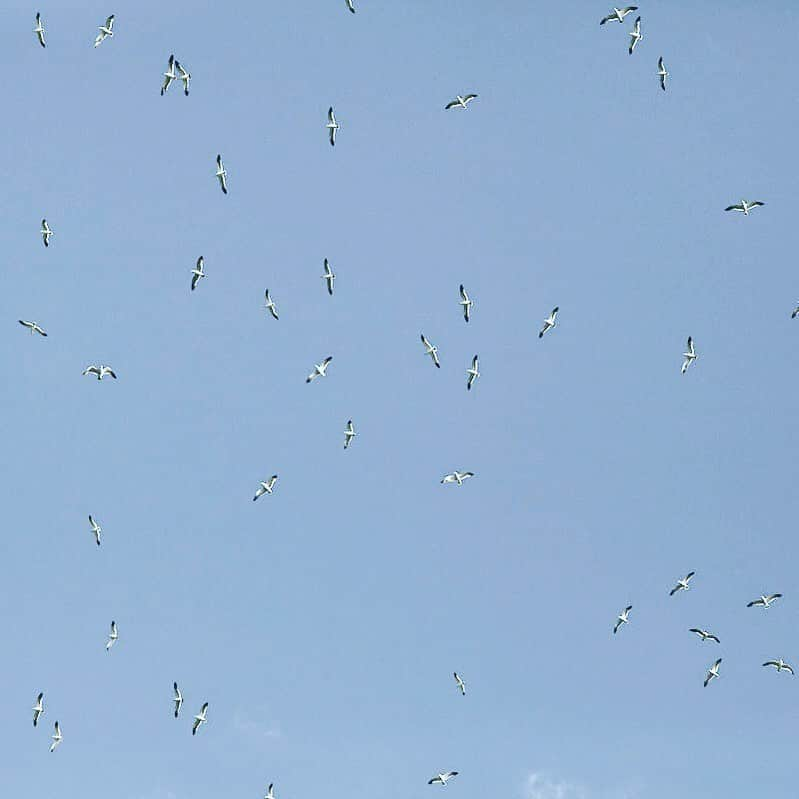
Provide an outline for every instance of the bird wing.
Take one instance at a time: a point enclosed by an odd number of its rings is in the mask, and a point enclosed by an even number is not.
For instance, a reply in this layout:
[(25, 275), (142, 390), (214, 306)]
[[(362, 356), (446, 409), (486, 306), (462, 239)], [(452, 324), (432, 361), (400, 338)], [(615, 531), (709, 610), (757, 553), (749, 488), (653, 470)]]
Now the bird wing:
[(448, 110), (456, 106), (460, 106), (461, 104), (458, 100), (454, 100), (450, 102), (445, 106), (445, 110)]
[(191, 290), (194, 291), (198, 282), (200, 277), (198, 273), (194, 273), (192, 278), (191, 285)]
[(750, 207), (754, 207), (763, 206), (764, 204), (763, 202), (759, 201), (755, 201), (749, 204)]
[(324, 367), (332, 361), (332, 356), (329, 356), (325, 358), (322, 365)]
[(255, 501), (266, 492), (266, 490), (263, 485), (259, 485), (259, 486), (253, 498), (253, 501)]
[(431, 346), (429, 342), (426, 338), (424, 334), (421, 334), (421, 340), (423, 344), (426, 348), (430, 348), (430, 346)]
[(333, 107), (331, 106), (328, 111), (328, 120), (330, 124), (335, 125), (336, 123)]
[(777, 661), (768, 661), (763, 663), (762, 665), (763, 667), (772, 666), (778, 667), (779, 665)]
[(769, 596), (768, 598), (771, 602), (772, 601), (783, 596), (781, 593), (776, 593)]
[(454, 474), (450, 474), (446, 475), (442, 478), (441, 483), (447, 483), (456, 482), (456, 478)]
[(728, 211), (736, 210), (740, 211), (744, 210), (742, 205), (730, 205), (723, 210)]
[(687, 582), (694, 576), (695, 572), (693, 570), (686, 575), (685, 580)]
[(467, 293), (462, 283), (459, 287), (460, 296), (464, 302), (468, 302), (469, 298)]
[(109, 31), (112, 30), (115, 17), (113, 14), (108, 17), (106, 21), (105, 26)]

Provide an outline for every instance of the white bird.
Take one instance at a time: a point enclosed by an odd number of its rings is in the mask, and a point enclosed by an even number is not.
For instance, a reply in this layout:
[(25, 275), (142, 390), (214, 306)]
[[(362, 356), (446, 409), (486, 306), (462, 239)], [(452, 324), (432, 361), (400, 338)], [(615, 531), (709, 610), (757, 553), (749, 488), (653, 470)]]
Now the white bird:
[(46, 47), (44, 36), (45, 30), (42, 23), (40, 13), (37, 12), (35, 19), (36, 25), (34, 32), (36, 33), (41, 46)]
[(683, 578), (678, 580), (678, 581), (674, 588), (672, 588), (669, 595), (672, 596), (677, 592), (683, 590), (689, 590), (689, 582), (696, 572), (692, 571)]
[(478, 357), (476, 354), (473, 358), (471, 368), (466, 370), (468, 376), (467, 381), (467, 390), (470, 390), (474, 381), (480, 376), (480, 372), (478, 371), (479, 365)]
[(94, 47), (98, 46), (108, 37), (113, 37), (113, 26), (115, 15), (111, 14), (106, 20), (104, 25), (99, 26), (99, 32), (94, 43)]
[(776, 593), (771, 595), (761, 595), (758, 599), (751, 601), (747, 604), (747, 607), (761, 606), (765, 609), (769, 608), (772, 603), (777, 599), (783, 596), (781, 593)]
[(445, 785), (452, 778), (458, 774), (456, 770), (443, 773), (439, 773), (434, 777), (428, 781), (428, 784), (438, 784)]
[(704, 687), (706, 687), (712, 679), (719, 677), (719, 667), (723, 659), (719, 658), (709, 669), (706, 677), (704, 681)]
[(189, 87), (191, 75), (183, 66), (180, 62), (176, 61), (175, 64), (180, 73), (179, 79), (183, 82), (184, 86), (184, 92), (185, 96), (189, 96)]
[(63, 737), (60, 728), (59, 722), (57, 720), (54, 725), (54, 735), (51, 736), (53, 742), (51, 745), (50, 750), (51, 754), (58, 746), (61, 742)]
[(172, 700), (174, 704), (174, 716), (177, 720), (183, 702), (183, 698), (178, 686), (177, 682), (173, 682), (173, 687), (174, 695)]
[(336, 120), (333, 108), (331, 105), (328, 112), (328, 120), (326, 127), (329, 132), (329, 138), (331, 146), (335, 146), (336, 133), (340, 127)]
[(200, 256), (197, 260), (195, 268), (191, 272), (193, 276), (191, 283), (191, 290), (194, 291), (200, 279), (205, 277), (207, 275), (204, 271), (204, 257)]
[(164, 75), (164, 81), (161, 90), (161, 96), (163, 96), (168, 90), (171, 84), (177, 77), (175, 70), (175, 63), (176, 65), (174, 54), (171, 54), (168, 61), (168, 68)]
[(631, 37), (631, 41), (628, 52), (631, 56), (637, 44), (642, 40), (643, 36), (641, 33), (641, 18), (640, 16), (636, 18), (633, 29), (628, 35)]
[(556, 325), (556, 319), (559, 309), (560, 308), (556, 306), (552, 311), (550, 315), (544, 321), (544, 325), (539, 334), (539, 338), (542, 338), (545, 333)]
[(633, 606), (631, 605), (625, 608), (617, 617), (616, 623), (613, 629), (613, 633), (616, 634), (619, 628), (624, 624), (629, 622), (628, 616)]
[(614, 7), (610, 13), (600, 21), (600, 25), (604, 25), (606, 22), (613, 21), (623, 22), (624, 17), (638, 8), (637, 6), (629, 6), (624, 8), (618, 8)]
[(472, 94), (460, 95), (456, 95), (455, 99), (451, 101), (445, 106), (445, 111), (454, 108), (461, 108), (466, 109), (469, 102), (478, 97), (478, 94), (470, 93)]
[(317, 364), (314, 366), (314, 370), (306, 379), (306, 383), (309, 383), (318, 377), (322, 377), (326, 376), (326, 370), (333, 357), (329, 355), (321, 364)]
[(464, 481), (474, 476), (474, 473), (470, 472), (463, 472), (455, 471), (446, 475), (439, 481), (443, 484), (450, 483), (457, 483), (458, 486), (462, 486)]
[(764, 202), (758, 201), (748, 202), (747, 200), (743, 199), (740, 204), (735, 205), (731, 205), (725, 208), (725, 211), (738, 211), (743, 213), (748, 216), (751, 210), (757, 207), (763, 206)]
[(793, 675), (794, 671), (790, 665), (780, 658), (781, 659), (768, 661), (762, 664), (764, 667), (768, 666), (772, 666), (776, 667), (777, 672), (782, 672), (780, 671), (785, 670), (789, 672)]
[(47, 247), (49, 246), (49, 241), (53, 233), (52, 229), (49, 226), (46, 219), (42, 219), (42, 227), (40, 233), (43, 238), (44, 246)]
[(42, 336), (47, 337), (47, 333), (35, 322), (31, 321), (18, 320), (20, 324), (30, 329), (31, 334), (38, 333)]
[(110, 632), (108, 637), (108, 641), (106, 645), (106, 650), (109, 651), (113, 646), (118, 639), (118, 634), (116, 622), (112, 620), (111, 625)]
[(272, 494), (275, 483), (278, 478), (278, 474), (273, 474), (267, 482), (260, 481), (259, 486), (252, 500), (255, 501), (265, 493)]
[(459, 288), (461, 299), (459, 304), (463, 307), (464, 320), (468, 323), (470, 319), (470, 314), (473, 303), (463, 285), (461, 284)]
[(97, 546), (100, 546), (100, 542), (102, 529), (98, 523), (93, 519), (92, 514), (88, 517), (91, 527), (93, 533), (96, 541)]
[(669, 74), (665, 67), (663, 58), (659, 56), (658, 63), (658, 71), (657, 73), (659, 77), (662, 90), (665, 91), (666, 89), (666, 81), (669, 76)]
[(104, 365), (98, 366), (94, 365), (90, 365), (82, 373), (84, 376), (88, 374), (93, 374), (97, 376), (98, 381), (102, 380), (107, 375), (109, 375), (116, 380), (116, 376), (113, 370), (109, 367)]
[(217, 165), (216, 177), (218, 178), (223, 193), (226, 194), (228, 193), (227, 186), (226, 177), (227, 179), (227, 173), (222, 162), (221, 156), (222, 155), (218, 154), (216, 159)]
[(273, 791), (273, 783), (270, 783), (268, 787), (267, 793), (265, 795), (264, 799), (275, 799)]
[(202, 707), (200, 713), (194, 717), (194, 721), (192, 729), (192, 735), (195, 735), (198, 729), (202, 724), (207, 723), (207, 716), (208, 702), (205, 702)]
[(437, 347), (432, 345), (426, 338), (422, 332), (421, 336), (421, 340), (426, 350), (426, 354), (430, 356), (434, 363), (437, 368), (440, 368), (440, 363), (439, 361)]
[(705, 630), (697, 628), (691, 628), (689, 631), (696, 634), (700, 637), (703, 642), (706, 640), (712, 640), (720, 644), (720, 639), (715, 635)]
[(457, 672), (453, 672), (453, 675), (456, 682), (458, 688), (465, 697), (466, 692), (466, 688), (465, 683), (461, 677), (459, 676)]
[(40, 716), (44, 713), (43, 700), (43, 692), (39, 692), (36, 703), (33, 709), (33, 726), (36, 727)]
[(354, 0), (346, 0), (347, 6), (350, 12), (354, 14), (355, 13)]
[(337, 276), (334, 274), (327, 258), (324, 258), (324, 268), (325, 272), (321, 277), (326, 280), (327, 288), (329, 294), (333, 297), (333, 292), (334, 282)]
[(693, 341), (690, 335), (687, 340), (687, 351), (683, 353), (684, 361), (681, 368), (681, 372), (683, 375), (697, 357), (695, 350)]
[(269, 289), (266, 289), (265, 294), (265, 308), (268, 309), (271, 314), (275, 320), (278, 320), (279, 318), (276, 306), (273, 300), (270, 298)]
[(357, 434), (354, 429), (352, 420), (349, 420), (346, 428), (344, 432), (345, 438), (344, 449), (347, 449), (350, 445), (353, 439)]

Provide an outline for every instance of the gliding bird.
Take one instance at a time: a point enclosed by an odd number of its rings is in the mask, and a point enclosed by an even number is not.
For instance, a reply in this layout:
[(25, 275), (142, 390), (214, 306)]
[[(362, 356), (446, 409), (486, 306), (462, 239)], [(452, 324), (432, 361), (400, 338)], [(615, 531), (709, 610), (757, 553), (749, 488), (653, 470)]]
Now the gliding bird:
[(328, 123), (325, 125), (329, 132), (329, 138), (331, 146), (335, 146), (336, 133), (340, 127), (336, 120), (332, 105), (328, 112)]
[(459, 304), (463, 307), (464, 319), (468, 324), (470, 317), (470, 313), (473, 302), (470, 298), (463, 285), (461, 284), (459, 288), (461, 299)]
[(742, 212), (748, 217), (750, 210), (764, 205), (764, 203), (759, 201), (748, 202), (747, 200), (743, 199), (740, 204), (732, 205), (728, 206), (723, 210), (728, 211), (737, 211)]
[(337, 276), (334, 274), (327, 258), (324, 258), (324, 267), (325, 273), (321, 277), (326, 280), (328, 292), (333, 297), (333, 292), (334, 282)]
[(658, 71), (657, 73), (659, 77), (662, 90), (665, 91), (666, 89), (666, 81), (669, 76), (669, 74), (665, 67), (664, 62), (662, 56), (658, 60)]
[(466, 109), (469, 102), (478, 97), (478, 95), (473, 93), (471, 94), (467, 94), (463, 96), (457, 94), (455, 99), (451, 101), (445, 106), (445, 111), (454, 108), (459, 108)]
[(161, 88), (161, 96), (163, 96), (168, 90), (171, 84), (177, 77), (175, 70), (175, 59), (174, 54), (171, 54), (168, 61), (168, 68), (164, 75), (164, 82)]
[(700, 637), (703, 642), (706, 640), (712, 640), (720, 644), (720, 639), (715, 635), (705, 630), (696, 628), (691, 628), (689, 631), (696, 634)]
[(704, 681), (704, 688), (715, 678), (719, 677), (719, 667), (723, 659), (719, 658), (710, 668)]
[(636, 18), (633, 29), (628, 35), (631, 37), (631, 41), (628, 52), (631, 56), (637, 44), (642, 40), (643, 36), (641, 33), (641, 18), (640, 16)]
[(99, 32), (95, 40), (94, 45), (95, 48), (101, 44), (107, 37), (113, 37), (113, 26), (115, 15), (111, 14), (107, 19), (104, 25), (99, 26)]
[(279, 319), (277, 310), (274, 301), (270, 298), (269, 289), (265, 289), (265, 308), (268, 309), (271, 314), (275, 320)]
[(36, 727), (38, 722), (39, 717), (44, 713), (43, 700), (43, 692), (40, 692), (37, 698), (36, 703), (33, 709), (33, 726)]
[(36, 26), (34, 30), (42, 47), (46, 47), (44, 36), (45, 31), (42, 23), (40, 13), (37, 12), (35, 19), (36, 21)]
[(621, 9), (614, 7), (610, 13), (600, 21), (600, 25), (603, 25), (607, 22), (612, 21), (623, 22), (624, 17), (638, 8), (637, 6), (629, 6)]
[(116, 622), (112, 620), (111, 625), (110, 632), (108, 637), (108, 641), (106, 645), (106, 650), (110, 651), (113, 646), (118, 639), (118, 634)]
[(556, 325), (556, 317), (560, 308), (556, 306), (552, 311), (550, 315), (544, 321), (544, 325), (539, 334), (539, 339), (542, 338), (545, 333)]
[(49, 247), (49, 241), (53, 233), (48, 224), (46, 219), (42, 219), (42, 229), (39, 231), (43, 238), (43, 242), (45, 247)]
[(347, 449), (350, 445), (353, 439), (357, 434), (354, 429), (352, 420), (349, 420), (346, 428), (344, 432), (345, 438), (344, 449)]
[(93, 519), (92, 515), (89, 515), (89, 520), (96, 542), (97, 546), (100, 546), (100, 542), (102, 529), (98, 523)]
[(426, 338), (422, 332), (421, 336), (421, 340), (426, 350), (426, 354), (430, 356), (434, 363), (437, 368), (440, 368), (440, 364), (438, 356), (437, 347), (433, 346)]
[(88, 374), (93, 374), (97, 376), (98, 381), (100, 381), (107, 375), (109, 375), (116, 380), (116, 376), (113, 370), (109, 367), (104, 365), (98, 366), (94, 365), (90, 365), (82, 373), (84, 376)]
[(30, 321), (18, 320), (20, 324), (28, 328), (29, 328), (31, 334), (38, 333), (42, 336), (46, 338), (47, 334), (36, 322)]
[(616, 623), (613, 629), (613, 633), (616, 634), (619, 628), (624, 624), (628, 623), (629, 621), (628, 615), (633, 606), (628, 606), (618, 615)]
[(200, 713), (194, 717), (194, 723), (192, 729), (192, 735), (195, 735), (198, 729), (202, 724), (207, 723), (207, 717), (208, 702), (205, 702), (202, 707)]
[(207, 275), (204, 271), (204, 257), (200, 256), (197, 260), (195, 268), (191, 272), (193, 276), (191, 283), (191, 290), (194, 291), (200, 279), (205, 277)]
[(273, 474), (267, 482), (261, 481), (257, 490), (252, 500), (255, 501), (265, 493), (272, 494), (275, 483), (278, 478), (278, 474)]
[(222, 162), (221, 155), (218, 154), (216, 159), (217, 165), (216, 177), (218, 178), (222, 192), (226, 195), (228, 193), (226, 180), (227, 176), (227, 173)]
[(697, 357), (694, 346), (693, 341), (690, 335), (687, 340), (687, 351), (683, 353), (684, 361), (681, 368), (681, 372), (683, 375)]
[(447, 772), (438, 774), (433, 778), (428, 781), (428, 784), (438, 784), (445, 785), (452, 778), (459, 773), (456, 771), (451, 771)]
[(314, 366), (314, 370), (306, 379), (306, 383), (309, 383), (318, 377), (322, 377), (326, 376), (326, 370), (329, 364), (332, 360), (332, 356), (328, 356), (321, 364), (317, 364)]
[(782, 597), (782, 593), (776, 593), (771, 595), (761, 595), (758, 599), (751, 601), (747, 604), (747, 607), (761, 606), (765, 609), (769, 608), (772, 603), (777, 599)]
[(677, 592), (683, 590), (689, 590), (689, 583), (695, 572), (692, 571), (683, 578), (678, 581), (674, 588), (672, 588), (669, 595), (672, 596)]
[(184, 68), (180, 62), (176, 61), (175, 66), (180, 70), (180, 74), (179, 79), (183, 82), (184, 86), (184, 92), (185, 96), (189, 96), (189, 85), (191, 77), (191, 74)]
[(769, 666), (774, 666), (777, 672), (781, 672), (783, 670), (789, 671), (791, 675), (794, 675), (794, 671), (792, 667), (787, 663), (781, 659), (768, 661), (762, 664), (764, 667)]
[(453, 675), (456, 682), (458, 688), (465, 697), (466, 691), (466, 687), (463, 679), (459, 676), (457, 672), (453, 672)]
[(474, 381), (480, 376), (480, 372), (478, 370), (479, 366), (478, 357), (476, 354), (473, 358), (471, 368), (466, 370), (468, 376), (467, 381), (467, 390), (470, 390)]
[(179, 715), (179, 712), (183, 702), (183, 698), (176, 681), (173, 684), (174, 695), (172, 700), (175, 706), (174, 709), (174, 717), (177, 719)]
[(54, 735), (50, 737), (52, 738), (53, 742), (50, 748), (51, 753), (56, 749), (61, 742), (63, 737), (60, 730), (60, 726), (57, 720), (54, 725)]
[(458, 486), (462, 486), (464, 481), (474, 476), (474, 473), (470, 472), (463, 472), (455, 471), (446, 475), (439, 481), (443, 484), (450, 483), (457, 483)]

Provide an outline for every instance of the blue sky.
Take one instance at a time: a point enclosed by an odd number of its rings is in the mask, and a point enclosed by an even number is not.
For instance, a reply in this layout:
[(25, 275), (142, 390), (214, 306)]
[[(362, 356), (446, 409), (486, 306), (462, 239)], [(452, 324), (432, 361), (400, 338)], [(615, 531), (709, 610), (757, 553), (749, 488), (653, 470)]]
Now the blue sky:
[[(657, 799), (795, 792), (792, 748), (794, 679), (759, 666), (773, 656), (797, 661), (795, 580), (796, 320), (795, 132), (798, 122), (792, 54), (799, 9), (785, 2), (763, 6), (640, 2), (644, 39), (630, 58), (626, 24), (598, 26), (604, 3), (359, 2), (352, 16), (342, 0), (301, 3), (63, 3), (34, 7), (11, 0), (1, 16), (6, 165), (1, 199), (4, 451), (0, 472), (4, 714), (0, 726), (3, 784), (9, 795), (139, 799), (260, 797), (272, 781), (278, 798), (458, 795), (458, 799)], [(192, 73), (191, 94), (159, 96), (160, 76), (172, 51)], [(776, 590), (786, 598), (767, 612), (744, 607), (751, 598)], [(743, 197), (767, 202), (748, 218), (722, 210)], [(115, 37), (94, 50), (96, 26), (116, 12)], [(94, 361), (113, 365), (118, 381), (80, 377)], [(231, 193), (223, 197), (214, 178), (216, 153), (223, 154)], [(422, 330), (438, 346), (443, 368), (434, 370), (419, 341)], [(333, 150), (323, 128), (330, 103), (342, 124)], [(478, 92), (467, 112), (442, 110), (455, 93)], [(681, 377), (681, 352), (690, 333), (700, 359)], [(304, 377), (326, 355), (334, 355), (327, 377), (307, 386)], [(460, 282), (476, 300), (468, 327), (457, 304)], [(463, 488), (438, 484), (454, 468), (477, 473)], [(260, 479), (280, 474), (274, 495), (250, 501)], [(209, 277), (190, 293), (190, 269), (201, 254)], [(722, 644), (701, 643), (686, 631), (695, 625), (717, 631)], [(331, 299), (320, 277), (325, 256), (339, 276)], [(483, 376), (467, 394), (465, 370), (477, 352)], [(209, 724), (191, 738), (191, 717), (208, 700)], [(180, 721), (170, 715), (173, 679), (186, 697)], [(35, 731), (28, 711), (41, 689), (47, 710)], [(43, 51), (32, 33), (35, 11), (43, 13), (48, 45)], [(691, 591), (669, 598), (675, 579), (696, 569)], [(540, 322), (557, 305), (559, 326), (539, 342)], [(705, 669), (722, 655), (722, 678), (703, 690)], [(446, 788), (425, 785), (434, 772), (461, 771)], [(104, 527), (103, 545), (95, 547), (86, 517), (91, 512)], [(614, 616), (630, 602), (632, 622), (613, 637)], [(261, 307), (267, 286), (281, 311), (277, 323)], [(40, 321), (49, 338), (30, 337), (16, 322)], [(672, 78), (661, 93), (655, 69), (662, 54)], [(43, 216), (56, 233), (46, 251), (37, 232)], [(103, 648), (111, 618), (121, 637), (110, 655)], [(342, 430), (351, 417), (359, 436), (345, 453)], [(53, 756), (47, 752), (56, 718), (65, 740)], [(465, 699), (456, 692), (454, 668), (468, 681)]]

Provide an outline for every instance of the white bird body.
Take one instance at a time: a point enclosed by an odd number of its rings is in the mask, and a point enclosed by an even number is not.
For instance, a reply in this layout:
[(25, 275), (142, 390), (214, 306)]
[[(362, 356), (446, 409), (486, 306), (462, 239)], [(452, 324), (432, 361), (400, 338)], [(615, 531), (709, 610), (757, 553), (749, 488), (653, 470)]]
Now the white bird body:
[(632, 605), (628, 606), (618, 615), (616, 623), (613, 629), (613, 633), (616, 634), (619, 628), (623, 625), (629, 622), (629, 613), (632, 609)]
[(39, 719), (44, 712), (43, 701), (43, 692), (40, 692), (37, 698), (36, 703), (33, 709), (33, 726), (36, 727)]
[(446, 785), (449, 780), (458, 774), (457, 770), (443, 773), (439, 773), (434, 777), (428, 781), (428, 784), (437, 784)]
[(708, 670), (704, 683), (705, 688), (711, 681), (719, 676), (719, 667), (723, 659), (719, 658), (715, 662)]
[(747, 607), (760, 606), (764, 607), (764, 609), (768, 609), (775, 600), (782, 597), (782, 593), (776, 593), (771, 595), (761, 595), (758, 599), (751, 601), (747, 604)]
[(618, 8), (614, 7), (610, 13), (600, 21), (600, 25), (603, 25), (607, 22), (612, 21), (623, 22), (624, 17), (633, 11), (637, 10), (638, 6), (630, 6), (623, 8)]
[(476, 354), (473, 358), (471, 368), (466, 370), (468, 376), (467, 381), (467, 390), (470, 390), (475, 380), (480, 377), (478, 356)]
[(89, 522), (96, 541), (97, 546), (100, 546), (100, 542), (102, 529), (98, 523), (93, 519), (92, 515), (89, 515)]
[(421, 340), (426, 350), (426, 354), (430, 356), (433, 362), (437, 368), (440, 368), (440, 364), (438, 356), (438, 352), (437, 347), (431, 344), (427, 339), (423, 333), (421, 335)]
[(691, 580), (695, 573), (692, 571), (683, 578), (678, 580), (678, 581), (674, 588), (672, 588), (670, 592), (670, 596), (673, 596), (676, 592), (681, 591), (685, 591), (689, 590), (689, 584)]
[(696, 634), (700, 637), (703, 642), (706, 640), (712, 640), (720, 644), (719, 638), (715, 635), (703, 629), (695, 628), (691, 628), (689, 631)]
[(461, 677), (457, 672), (453, 672), (453, 675), (456, 682), (458, 688), (465, 697), (466, 692), (466, 688), (464, 680)]
[(272, 475), (268, 481), (261, 481), (252, 501), (255, 501), (265, 493), (272, 494), (273, 492), (274, 486), (278, 478), (277, 474)]
[(556, 324), (556, 318), (560, 308), (556, 306), (551, 312), (549, 316), (544, 320), (543, 327), (539, 333), (539, 338), (542, 338), (544, 334), (554, 327)]
[(440, 482), (443, 484), (450, 483), (457, 483), (458, 486), (462, 486), (464, 481), (474, 476), (474, 473), (470, 472), (463, 472), (455, 471), (448, 474), (443, 477)]
[(669, 74), (665, 66), (664, 61), (661, 56), (658, 61), (658, 75), (660, 80), (660, 84), (663, 91), (666, 91), (666, 81), (669, 76)]
[(684, 361), (681, 368), (681, 373), (684, 374), (697, 357), (693, 341), (690, 335), (687, 340), (687, 351), (683, 353)]
[(43, 242), (45, 247), (49, 247), (49, 241), (53, 233), (52, 229), (49, 226), (46, 219), (42, 219), (42, 224), (40, 232), (43, 238)]
[(50, 750), (51, 753), (59, 746), (63, 738), (60, 728), (59, 722), (57, 720), (54, 725), (54, 733), (51, 737), (53, 742), (51, 745)]
[(203, 704), (203, 705), (199, 714), (194, 717), (194, 721), (192, 729), (192, 735), (195, 735), (198, 729), (202, 724), (207, 723), (207, 716), (208, 702)]
[(178, 686), (177, 682), (173, 682), (173, 688), (174, 696), (173, 694), (174, 712), (174, 716), (177, 720), (183, 702), (183, 698)]
[(740, 204), (732, 205), (728, 206), (724, 211), (736, 211), (744, 213), (744, 215), (748, 216), (751, 210), (764, 205), (764, 203), (760, 201), (754, 201), (750, 202), (744, 199), (743, 198)]
[(40, 13), (37, 12), (35, 19), (36, 21), (36, 26), (34, 30), (36, 34), (40, 44), (43, 48), (46, 47), (44, 36), (45, 30), (42, 23)]
[(113, 37), (113, 26), (115, 17), (112, 13), (106, 20), (104, 25), (99, 26), (99, 32), (95, 40), (94, 45), (95, 48), (99, 46), (107, 37)]
[(23, 320), (18, 320), (20, 324), (24, 326), (30, 330), (31, 335), (35, 333), (39, 333), (42, 337), (47, 337), (47, 334), (36, 322)]
[(267, 793), (265, 794), (264, 799), (275, 799), (275, 797), (273, 791), (273, 785), (271, 782), (268, 787)]
[(357, 434), (354, 428), (352, 420), (349, 420), (346, 428), (344, 432), (345, 438), (344, 449), (348, 448)]
[(204, 278), (207, 275), (204, 271), (204, 257), (202, 255), (197, 259), (195, 268), (191, 270), (192, 277), (191, 286), (191, 290), (194, 291), (200, 279)]
[(224, 194), (228, 194), (227, 183), (227, 173), (224, 167), (220, 153), (217, 156), (217, 167), (216, 176), (219, 181), (221, 189)]
[(473, 306), (473, 302), (470, 298), (463, 285), (461, 284), (459, 288), (461, 299), (459, 304), (462, 306), (465, 322), (469, 323), (471, 308)]
[(110, 651), (118, 639), (118, 634), (116, 622), (112, 620), (111, 627), (106, 646), (106, 650)]
[(461, 95), (456, 95), (455, 99), (451, 101), (445, 106), (445, 111), (454, 108), (459, 108), (466, 109), (469, 102), (473, 101), (479, 95), (472, 93), (471, 94)]
[(274, 301), (270, 298), (269, 289), (266, 289), (265, 294), (265, 307), (270, 313), (275, 320), (279, 320), (278, 312)]
[(335, 146), (336, 134), (340, 126), (337, 122), (332, 105), (328, 112), (328, 120), (326, 127), (329, 133), (329, 139), (331, 146)]
[(324, 273), (321, 277), (326, 280), (328, 293), (333, 296), (334, 283), (336, 276), (333, 272), (331, 267), (327, 258), (324, 258)]
[(94, 365), (90, 365), (83, 371), (83, 375), (92, 374), (97, 376), (98, 381), (101, 381), (105, 376), (109, 375), (116, 380), (116, 376), (113, 370), (109, 367), (104, 365), (98, 366)]
[(306, 383), (310, 383), (318, 377), (322, 377), (326, 376), (326, 371), (329, 364), (332, 360), (332, 356), (328, 356), (321, 364), (317, 364), (314, 366), (314, 370), (306, 379)]
[(769, 666), (774, 666), (777, 672), (780, 672), (784, 670), (789, 672), (792, 675), (794, 675), (794, 671), (792, 667), (786, 662), (780, 658), (781, 659), (768, 661), (762, 664), (764, 667)]
[(164, 80), (161, 89), (161, 96), (163, 96), (168, 90), (171, 84), (177, 77), (175, 69), (175, 59), (174, 54), (171, 54), (168, 61), (168, 70), (163, 74)]
[(641, 18), (640, 16), (636, 18), (633, 29), (628, 35), (631, 37), (631, 40), (628, 51), (631, 56), (638, 43), (644, 38), (641, 32)]

